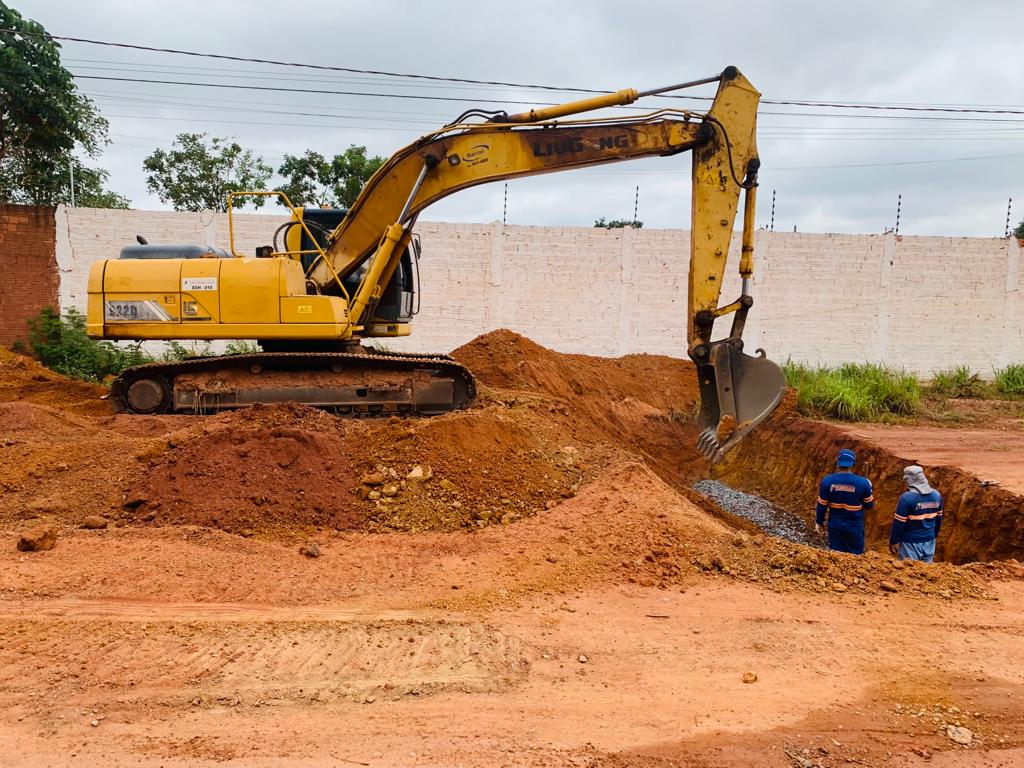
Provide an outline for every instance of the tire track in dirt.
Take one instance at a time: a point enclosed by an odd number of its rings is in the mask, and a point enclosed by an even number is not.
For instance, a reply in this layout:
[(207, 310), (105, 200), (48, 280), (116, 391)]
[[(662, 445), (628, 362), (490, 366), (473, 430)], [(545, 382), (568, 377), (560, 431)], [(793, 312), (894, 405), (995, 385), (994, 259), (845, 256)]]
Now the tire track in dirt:
[(190, 701), (195, 705), (216, 702), (256, 704), (270, 700), (329, 700), (365, 696), (371, 692), (382, 696), (425, 695), (451, 689), (468, 692), (494, 691), (518, 683), (528, 671), (521, 642), (479, 622), (407, 618), (396, 620), (379, 619), (238, 621), (234, 619), (181, 621), (172, 616), (132, 620), (127, 615), (120, 619), (0, 617), (0, 701), (13, 702), (40, 688), (63, 689), (73, 698), (101, 699), (116, 696), (170, 703)]

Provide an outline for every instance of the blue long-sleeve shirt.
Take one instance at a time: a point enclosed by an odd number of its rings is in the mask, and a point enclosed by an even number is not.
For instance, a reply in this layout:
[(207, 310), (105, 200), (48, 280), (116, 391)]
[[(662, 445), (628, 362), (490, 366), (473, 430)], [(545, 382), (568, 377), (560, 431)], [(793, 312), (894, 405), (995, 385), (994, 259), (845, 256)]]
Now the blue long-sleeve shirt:
[(820, 483), (816, 509), (816, 520), (818, 525), (823, 524), (827, 513), (829, 520), (829, 526), (859, 530), (863, 530), (864, 518), (863, 511), (872, 509), (875, 503), (871, 483), (868, 479), (850, 472), (836, 472), (826, 476)]
[(938, 491), (933, 490), (930, 494), (921, 494), (914, 491), (907, 491), (901, 495), (895, 512), (890, 535), (890, 544), (927, 542), (937, 538), (941, 528), (943, 513), (943, 500)]

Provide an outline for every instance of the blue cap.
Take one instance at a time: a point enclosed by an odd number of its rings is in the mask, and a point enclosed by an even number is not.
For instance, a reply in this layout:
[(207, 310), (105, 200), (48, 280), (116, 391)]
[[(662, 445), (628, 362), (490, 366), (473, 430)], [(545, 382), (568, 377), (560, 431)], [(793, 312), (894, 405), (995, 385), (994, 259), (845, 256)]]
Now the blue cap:
[(856, 454), (851, 450), (847, 449), (843, 449), (839, 451), (836, 461), (837, 466), (843, 468), (852, 467), (856, 461)]

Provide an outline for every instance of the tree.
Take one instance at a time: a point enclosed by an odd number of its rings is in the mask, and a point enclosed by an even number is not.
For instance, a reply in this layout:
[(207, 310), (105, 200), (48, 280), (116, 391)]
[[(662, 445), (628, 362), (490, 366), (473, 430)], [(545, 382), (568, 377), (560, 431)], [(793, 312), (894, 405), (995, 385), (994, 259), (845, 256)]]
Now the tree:
[(599, 228), (613, 229), (614, 228), (624, 228), (628, 227), (638, 229), (643, 227), (643, 222), (635, 220), (616, 220), (606, 221), (604, 217), (602, 217), (594, 222), (594, 227)]
[(0, 189), (7, 190), (5, 196), (6, 202), (41, 206), (70, 205), (72, 201), (71, 188), (71, 166), (74, 174), (74, 204), (80, 207), (125, 209), (130, 207), (130, 202), (127, 198), (106, 189), (104, 185), (109, 175), (105, 170), (87, 167), (74, 156), (62, 156), (56, 161), (37, 152), (18, 151), (0, 163)]
[(1024, 219), (1022, 219), (1013, 232), (1014, 236), (1019, 239), (1024, 239)]
[(93, 102), (78, 92), (71, 73), (60, 64), (60, 48), (37, 22), (27, 20), (0, 0), (0, 31), (0, 42), (0, 201), (46, 205), (70, 202), (69, 166), (74, 164), (77, 176), (86, 184), (86, 197), (98, 202), (128, 203), (123, 197), (101, 189), (107, 173), (99, 169), (87, 169), (72, 154), (79, 148), (87, 157), (96, 157), (108, 142), (108, 123), (98, 112)]
[(280, 188), (296, 206), (321, 206), (346, 208), (350, 207), (367, 181), (386, 160), (380, 156), (368, 157), (366, 147), (351, 145), (345, 152), (329, 160), (319, 153), (309, 150), (299, 156), (285, 155), (285, 159), (277, 172), (287, 180)]
[[(182, 133), (177, 136), (171, 151), (157, 149), (144, 160), (143, 167), (147, 172), (147, 188), (177, 210), (196, 211), (207, 210), (227, 211), (228, 192), (265, 189), (273, 170), (250, 150), (244, 149), (236, 142), (225, 138), (210, 137), (205, 133), (194, 134)], [(258, 209), (264, 204), (266, 198), (258, 197), (235, 200), (234, 207), (239, 208), (251, 201)]]

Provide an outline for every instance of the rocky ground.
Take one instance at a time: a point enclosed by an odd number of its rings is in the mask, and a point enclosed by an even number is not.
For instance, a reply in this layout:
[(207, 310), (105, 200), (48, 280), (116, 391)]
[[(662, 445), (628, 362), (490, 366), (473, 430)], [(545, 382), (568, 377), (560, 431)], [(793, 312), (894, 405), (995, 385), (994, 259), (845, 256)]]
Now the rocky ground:
[[(799, 475), (844, 436), (781, 414), (748, 451), (744, 486), (736, 463), (712, 471), (693, 450), (695, 385), (688, 363), (650, 356), (605, 360), (553, 353), (509, 332), (495, 332), (455, 352), (481, 380), (483, 395), (470, 411), (423, 421), (350, 422), (307, 408), (277, 405), (207, 418), (110, 416), (97, 387), (68, 382), (13, 354), (0, 357), (0, 672), (0, 764), (191, 766), (433, 765), (580, 766), (1024, 766), (1024, 572), (1003, 550), (993, 562), (925, 567), (894, 562), (879, 544), (862, 559), (805, 546), (808, 519)], [(950, 474), (982, 513), (972, 529), (980, 535), (1009, 524), (995, 513), (1021, 500), (1002, 489)], [(971, 525), (965, 507), (948, 551), (966, 554), (957, 537)], [(883, 475), (889, 453), (861, 451)], [(773, 445), (775, 464), (756, 458)]]

